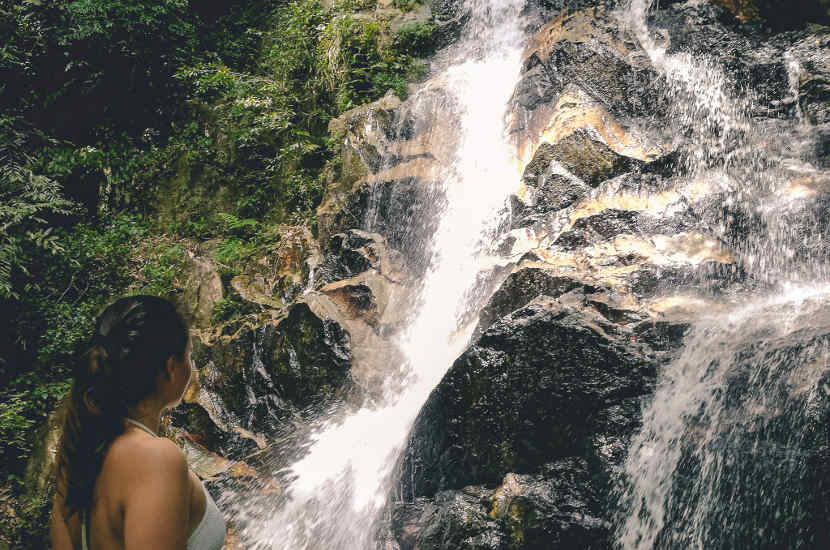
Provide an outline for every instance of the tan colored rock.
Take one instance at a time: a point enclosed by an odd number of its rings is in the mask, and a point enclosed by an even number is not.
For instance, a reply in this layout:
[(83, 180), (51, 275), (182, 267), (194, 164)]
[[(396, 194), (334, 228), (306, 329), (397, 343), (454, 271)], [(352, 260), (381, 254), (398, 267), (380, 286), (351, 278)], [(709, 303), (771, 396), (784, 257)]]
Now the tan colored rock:
[(695, 232), (688, 232), (675, 235), (624, 235), (570, 252), (552, 251), (545, 248), (536, 249), (532, 252), (538, 260), (525, 260), (514, 269), (533, 267), (552, 270), (599, 287), (608, 287), (624, 293), (630, 292), (630, 276), (645, 266), (670, 267), (694, 267), (706, 262), (733, 264), (735, 260), (731, 252), (713, 237)]
[(561, 96), (553, 106), (546, 105), (535, 110), (526, 130), (516, 135), (515, 142), (519, 166), (522, 170), (531, 160), (538, 147), (543, 143), (555, 144), (560, 140), (581, 129), (590, 131), (598, 135), (604, 144), (620, 155), (648, 162), (656, 159), (668, 152), (669, 146), (649, 142), (649, 138), (633, 129), (625, 127), (614, 119), (608, 111), (577, 89), (573, 88)]
[(273, 308), (279, 308), (283, 306), (281, 301), (272, 297), (270, 288), (266, 283), (265, 279), (260, 275), (255, 276), (243, 275), (237, 275), (231, 281), (231, 285), (233, 289), (237, 291), (244, 300)]
[(66, 406), (62, 403), (50, 414), (42, 427), (34, 450), (27, 464), (25, 472), (24, 483), (26, 494), (32, 497), (36, 497), (40, 495), (46, 495), (51, 488), (56, 464), (57, 456), (65, 416)]
[(621, 192), (616, 187), (612, 186), (602, 189), (600, 193), (576, 205), (569, 215), (570, 227), (579, 219), (593, 215), (607, 209), (613, 209), (643, 212), (656, 216), (670, 216), (684, 208), (686, 203), (698, 201), (714, 191), (711, 181), (700, 179), (688, 182), (678, 188), (650, 193), (637, 193), (625, 191)]
[(795, 177), (787, 182), (782, 191), (783, 194), (794, 199), (806, 199), (830, 192), (830, 177), (820, 174), (814, 174), (810, 175)]
[(179, 440), (191, 469), (203, 480), (211, 480), (215, 479), (229, 471), (234, 466), (233, 462), (209, 450), (186, 435), (184, 435)]
[(633, 42), (625, 40), (621, 33), (612, 31), (617, 30), (617, 25), (609, 21), (609, 15), (604, 7), (599, 6), (573, 12), (565, 9), (561, 15), (542, 27), (529, 41), (523, 56), (526, 59), (534, 55), (541, 60), (547, 59), (553, 50), (559, 46), (561, 42), (597, 44), (601, 44), (615, 52), (620, 57), (624, 58), (634, 65), (643, 66), (647, 65), (647, 58), (640, 50), (632, 48)]
[(215, 265), (207, 258), (196, 255), (187, 250), (182, 269), (182, 293), (175, 295), (174, 299), (178, 308), (186, 318), (193, 328), (202, 328), (209, 327), (212, 322), (214, 304), (223, 297), (223, 293), (221, 279)]

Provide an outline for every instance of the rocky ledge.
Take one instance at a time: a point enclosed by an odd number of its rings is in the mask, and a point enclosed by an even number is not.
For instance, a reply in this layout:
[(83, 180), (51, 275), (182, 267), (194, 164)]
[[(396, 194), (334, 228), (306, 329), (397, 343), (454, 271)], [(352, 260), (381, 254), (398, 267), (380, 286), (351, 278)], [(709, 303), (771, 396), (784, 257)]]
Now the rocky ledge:
[[(523, 186), (512, 200), (511, 228), (501, 250), (515, 258), (503, 283), (482, 311), (471, 344), (452, 366), (418, 416), (400, 466), (400, 481), (393, 500), (387, 546), (398, 550), (612, 548), (623, 462), (640, 424), (643, 404), (651, 397), (658, 372), (680, 354), (690, 326), (704, 315), (741, 301), (746, 292), (766, 286), (751, 259), (750, 232), (770, 231), (769, 220), (758, 218), (758, 208), (725, 203), (723, 189), (690, 171), (690, 146), (676, 135), (674, 97), (636, 38), (625, 31), (610, 8), (585, 2), (580, 9), (539, 8), (554, 15), (530, 39), (510, 111), (510, 132), (523, 167)], [(670, 46), (667, 51), (703, 54), (736, 86), (728, 89), (740, 102), (747, 88), (754, 91), (745, 115), (752, 124), (782, 134), (801, 133), (807, 146), (799, 155), (814, 166), (826, 168), (827, 96), (817, 92), (828, 77), (826, 33), (800, 31), (767, 36), (755, 25), (746, 25), (722, 3), (674, 2), (655, 11), (650, 23)], [(778, 201), (794, 224), (818, 223), (827, 198), (826, 173), (800, 174), (794, 171), (781, 176), (788, 184), (766, 199)], [(813, 470), (800, 472), (803, 498), (824, 503), (827, 497)], [(805, 454), (823, 457), (823, 438), (811, 438)], [(803, 344), (778, 342), (777, 354), (798, 353)], [(803, 540), (817, 540), (819, 530), (802, 528)], [(782, 539), (799, 527), (785, 526), (771, 536)], [(826, 339), (824, 333), (810, 336), (810, 347)], [(801, 527), (821, 516), (806, 513)], [(764, 523), (741, 518), (746, 526)]]

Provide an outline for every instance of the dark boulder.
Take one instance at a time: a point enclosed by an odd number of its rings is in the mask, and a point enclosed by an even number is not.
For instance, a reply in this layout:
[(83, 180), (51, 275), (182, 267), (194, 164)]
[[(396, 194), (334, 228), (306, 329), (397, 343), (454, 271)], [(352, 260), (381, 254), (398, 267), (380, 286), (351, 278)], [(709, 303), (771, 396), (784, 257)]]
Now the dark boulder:
[(470, 487), (460, 491), (444, 491), (435, 495), (434, 499), (421, 498), (412, 502), (396, 504), (393, 508), (391, 526), (392, 535), (402, 550), (508, 550), (508, 539), (501, 527), (501, 522), (488, 515), (488, 507), (487, 497), (491, 492), (482, 488)]
[(198, 344), (193, 347), (193, 361), (199, 368), (199, 395), (191, 407), (199, 407), (209, 414), (209, 419), (200, 411), (183, 409), (178, 424), (191, 426), (212, 450), (224, 450), (238, 440), (233, 434), (223, 436), (216, 431), (231, 432), (235, 426), (254, 433), (275, 433), (279, 424), (312, 406), (318, 406), (331, 401), (348, 380), (351, 364), (350, 335), (334, 321), (317, 317), (306, 304), (300, 303), (291, 307), (288, 315), (277, 324), (266, 324), (257, 328), (243, 328), (233, 338), (220, 340), (210, 345)]
[(631, 170), (635, 166), (642, 164), (634, 159), (618, 154), (604, 143), (601, 138), (590, 131), (585, 129), (579, 129), (551, 145), (546, 146), (550, 148), (547, 154), (554, 160), (591, 187), (595, 187), (603, 181)]
[(568, 458), (543, 465), (541, 474), (531, 475), (508, 474), (503, 483), (491, 496), (492, 510), (490, 515), (500, 519), (511, 542), (508, 548), (519, 548), (529, 550), (546, 550), (552, 548), (567, 548), (595, 550), (608, 548), (610, 524), (604, 517), (604, 496), (593, 481), (590, 467), (585, 459)]
[(318, 318), (305, 304), (296, 304), (291, 310), (289, 316), (278, 325), (269, 346), (270, 362), (265, 368), (272, 373), (278, 391), (292, 405), (301, 409), (330, 398), (345, 383), (351, 364), (349, 336), (337, 323), (331, 320)]
[(354, 228), (383, 235), (389, 247), (404, 254), (407, 267), (415, 275), (422, 274), (427, 266), (427, 249), (430, 244), (429, 236), (434, 234), (438, 221), (431, 213), (435, 211), (435, 204), (442, 202), (444, 198), (439, 186), (413, 178), (398, 179), (363, 185), (351, 194), (342, 210), (333, 217), (330, 232), (335, 233)]
[(560, 275), (544, 269), (535, 267), (525, 267), (509, 275), (483, 308), (479, 316), (479, 323), (476, 329), (476, 334), (480, 334), (487, 330), (495, 321), (523, 307), (538, 296), (543, 295), (555, 298), (581, 287), (585, 292), (594, 292), (596, 289), (573, 278)]
[(330, 238), (324, 260), (319, 267), (319, 272), (316, 277), (318, 284), (347, 279), (372, 268), (375, 259), (372, 254), (369, 245), (374, 243), (372, 237), (362, 232), (353, 230), (337, 234)]
[(630, 438), (639, 426), (641, 399), (652, 391), (657, 367), (672, 357), (685, 333), (687, 325), (647, 320), (644, 314), (620, 308), (600, 293), (589, 294), (577, 282), (528, 268), (509, 276), (502, 295), (490, 303), (488, 315), (497, 316), (545, 289), (561, 299), (540, 296), (497, 320), (456, 362), (433, 393), (417, 419), (401, 465), (400, 502), (393, 503), (392, 534), (402, 550), (431, 548), (545, 550), (551, 548), (610, 549), (612, 529), (608, 495), (612, 491)]
[(403, 463), (402, 488), (405, 497), (430, 496), (441, 490), (479, 483), (496, 483), (508, 472), (534, 473), (545, 463), (569, 456), (584, 456), (596, 429), (599, 412), (628, 398), (647, 393), (655, 376), (656, 362), (649, 358), (630, 330), (610, 323), (595, 310), (571, 307), (549, 297), (542, 296), (492, 325), (456, 362), (430, 397), (417, 419)]

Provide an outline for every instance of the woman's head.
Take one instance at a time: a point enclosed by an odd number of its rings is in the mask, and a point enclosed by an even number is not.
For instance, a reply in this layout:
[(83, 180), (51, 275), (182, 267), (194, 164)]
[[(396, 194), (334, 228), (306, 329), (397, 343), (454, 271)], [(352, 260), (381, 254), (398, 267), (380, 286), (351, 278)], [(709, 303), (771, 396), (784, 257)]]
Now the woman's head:
[(170, 363), (177, 364), (185, 363), (189, 366), (187, 359), (188, 329), (186, 324), (170, 302), (160, 297), (139, 295), (121, 298), (105, 309), (98, 319), (90, 348), (77, 366), (75, 380), (85, 386), (87, 402), (104, 413), (125, 416), (128, 409), (158, 392), (160, 382), (169, 375)]
[(109, 444), (124, 431), (122, 419), (138, 406), (149, 401), (166, 406), (177, 404), (189, 380), (190, 367), (187, 324), (169, 301), (159, 297), (138, 295), (122, 298), (107, 307), (99, 317), (89, 346), (76, 363), (74, 382), (70, 393), (58, 463), (59, 473), (65, 483), (67, 508), (73, 512), (88, 507), (91, 501), (93, 487)]

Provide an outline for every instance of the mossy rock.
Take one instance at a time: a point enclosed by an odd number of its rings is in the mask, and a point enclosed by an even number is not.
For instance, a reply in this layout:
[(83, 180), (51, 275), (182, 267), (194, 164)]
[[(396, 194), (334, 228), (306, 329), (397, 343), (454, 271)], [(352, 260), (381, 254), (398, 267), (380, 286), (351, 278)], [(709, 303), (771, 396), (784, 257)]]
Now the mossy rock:
[(301, 409), (331, 397), (345, 383), (351, 364), (351, 355), (348, 334), (335, 321), (319, 319), (306, 304), (296, 304), (291, 310), (287, 318), (280, 322), (279, 329), (274, 336), (271, 363), (276, 382), (285, 398)]

